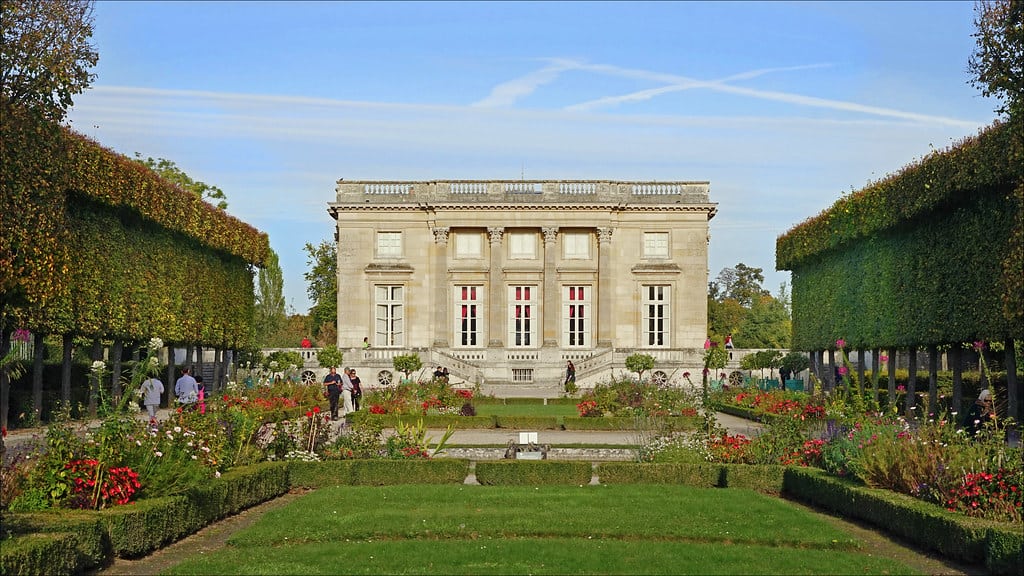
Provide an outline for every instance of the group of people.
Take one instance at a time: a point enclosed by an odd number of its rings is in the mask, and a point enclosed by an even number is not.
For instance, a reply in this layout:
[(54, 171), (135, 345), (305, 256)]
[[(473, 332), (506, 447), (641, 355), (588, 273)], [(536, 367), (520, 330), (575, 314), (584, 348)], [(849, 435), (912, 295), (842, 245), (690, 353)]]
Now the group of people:
[(346, 367), (340, 376), (337, 372), (337, 367), (331, 367), (328, 375), (324, 377), (325, 392), (329, 400), (331, 420), (338, 420), (339, 402), (341, 400), (341, 417), (360, 409), (360, 400), (362, 395), (361, 382), (354, 369)]
[(447, 367), (437, 366), (433, 374), (433, 378), (442, 380), (443, 382), (448, 383), (450, 375)]
[[(183, 409), (197, 410), (205, 414), (205, 386), (201, 375), (192, 376), (190, 367), (183, 367), (181, 376), (175, 383), (175, 395), (177, 403), (181, 405)], [(139, 392), (150, 419), (150, 423), (155, 425), (157, 412), (162, 400), (165, 389), (163, 383), (158, 377), (152, 376), (143, 381), (140, 387)]]

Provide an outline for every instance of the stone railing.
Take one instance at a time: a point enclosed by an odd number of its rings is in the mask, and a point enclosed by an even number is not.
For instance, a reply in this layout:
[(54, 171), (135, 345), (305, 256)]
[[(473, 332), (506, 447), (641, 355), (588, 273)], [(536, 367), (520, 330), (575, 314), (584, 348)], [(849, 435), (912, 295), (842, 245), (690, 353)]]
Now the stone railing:
[(339, 180), (336, 187), (338, 204), (364, 204), (368, 202), (407, 203), (483, 202), (598, 203), (614, 202), (645, 203), (672, 203), (709, 204), (709, 183), (705, 181), (607, 181), (585, 180), (453, 181), (350, 181)]

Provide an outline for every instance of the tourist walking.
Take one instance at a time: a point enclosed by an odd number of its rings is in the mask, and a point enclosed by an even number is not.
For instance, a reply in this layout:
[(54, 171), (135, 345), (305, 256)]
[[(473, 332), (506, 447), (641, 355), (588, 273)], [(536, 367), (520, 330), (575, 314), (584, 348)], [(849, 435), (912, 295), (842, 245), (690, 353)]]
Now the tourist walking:
[(161, 397), (164, 392), (164, 387), (161, 380), (155, 377), (151, 377), (142, 382), (140, 387), (140, 391), (149, 416), (151, 425), (155, 425), (157, 410), (161, 402)]
[(352, 401), (353, 383), (352, 385), (351, 374), (352, 370), (347, 367), (343, 370), (343, 373), (341, 378), (342, 402), (342, 416), (343, 418), (348, 414), (354, 411)]
[(975, 435), (984, 428), (987, 423), (995, 420), (995, 414), (990, 390), (986, 388), (979, 393), (978, 398), (968, 411), (963, 420), (963, 426), (971, 436)]
[(331, 418), (336, 421), (338, 418), (338, 409), (339, 399), (341, 395), (341, 388), (342, 378), (337, 373), (336, 367), (331, 367), (328, 375), (324, 379), (324, 383), (326, 387), (326, 392), (329, 402)]
[(354, 411), (360, 411), (360, 400), (362, 396), (361, 382), (354, 368), (350, 372), (350, 379), (353, 387), (352, 394), (352, 400)]
[(175, 384), (175, 392), (178, 403), (187, 408), (193, 408), (198, 400), (198, 386), (197, 382), (191, 375), (191, 369), (187, 366), (182, 368), (182, 376), (178, 378)]
[(567, 361), (566, 374), (565, 382), (563, 387), (569, 387), (570, 383), (575, 384), (576, 376), (576, 370), (574, 365), (572, 361)]

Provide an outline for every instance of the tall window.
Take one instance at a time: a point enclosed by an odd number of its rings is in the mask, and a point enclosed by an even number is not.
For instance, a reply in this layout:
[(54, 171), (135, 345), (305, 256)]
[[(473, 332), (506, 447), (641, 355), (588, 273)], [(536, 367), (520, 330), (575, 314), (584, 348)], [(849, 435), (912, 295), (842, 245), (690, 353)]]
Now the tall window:
[(481, 340), (480, 330), (481, 320), (481, 304), (482, 288), (477, 286), (456, 286), (456, 341), (462, 346), (477, 346)]
[(575, 347), (589, 346), (591, 322), (591, 286), (563, 286), (562, 300), (563, 346)]
[(510, 259), (535, 259), (537, 252), (537, 235), (533, 232), (513, 232), (508, 234), (509, 246), (509, 255)]
[(645, 232), (643, 235), (643, 257), (648, 258), (667, 258), (669, 255), (669, 234), (666, 232)]
[(590, 246), (591, 234), (583, 232), (568, 232), (560, 235), (562, 239), (563, 251), (563, 257), (566, 259), (590, 259)]
[(643, 299), (642, 305), (643, 339), (645, 345), (655, 347), (666, 347), (670, 345), (669, 338), (671, 302), (669, 296), (671, 287), (662, 285), (646, 285), (642, 287)]
[(537, 290), (535, 286), (509, 286), (509, 308), (510, 312), (509, 325), (509, 342), (516, 347), (531, 347), (536, 340), (536, 302)]
[(455, 258), (480, 258), (482, 255), (482, 235), (478, 232), (470, 232), (457, 232), (455, 235)]
[(404, 346), (404, 317), (403, 298), (404, 290), (402, 285), (377, 285), (375, 289), (375, 345), (381, 347)]
[(377, 256), (381, 258), (398, 258), (402, 256), (402, 232), (377, 232)]

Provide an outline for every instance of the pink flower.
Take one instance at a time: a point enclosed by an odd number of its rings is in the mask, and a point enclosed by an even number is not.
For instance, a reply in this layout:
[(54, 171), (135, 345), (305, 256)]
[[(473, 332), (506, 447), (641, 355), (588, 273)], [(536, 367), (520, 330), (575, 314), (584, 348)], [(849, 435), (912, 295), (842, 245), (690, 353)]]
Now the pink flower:
[(887, 355), (883, 354), (880, 357), (880, 361), (883, 362), (883, 363), (888, 361), (889, 359), (889, 357)]
[(845, 340), (843, 339), (838, 339), (836, 342), (836, 348), (841, 349), (845, 347)]
[(839, 366), (838, 371), (841, 376), (845, 376), (848, 372), (848, 368), (845, 366)]
[(974, 349), (978, 351), (981, 351), (985, 349), (986, 345), (984, 341), (975, 341), (973, 345)]

